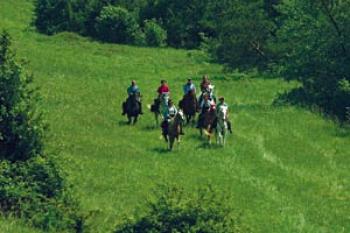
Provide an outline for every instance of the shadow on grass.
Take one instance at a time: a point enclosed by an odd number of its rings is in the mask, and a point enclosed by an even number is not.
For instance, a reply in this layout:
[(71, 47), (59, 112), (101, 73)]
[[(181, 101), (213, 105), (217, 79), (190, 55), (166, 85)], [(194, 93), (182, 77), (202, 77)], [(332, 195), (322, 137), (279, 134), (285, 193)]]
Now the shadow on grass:
[(120, 120), (118, 123), (119, 126), (130, 126), (130, 124), (128, 124), (127, 120)]
[(160, 127), (158, 127), (154, 125), (149, 125), (142, 127), (142, 130), (145, 131), (153, 131), (159, 129), (160, 131)]
[(336, 137), (345, 138), (350, 137), (350, 126), (346, 125), (347, 126), (342, 126), (337, 128), (335, 134)]
[(157, 148), (153, 148), (151, 151), (155, 153), (162, 154), (168, 154), (172, 152), (167, 149), (168, 148), (162, 147), (163, 148), (159, 147), (155, 147)]
[(279, 94), (277, 98), (273, 101), (273, 106), (277, 106), (292, 105), (298, 106), (320, 115), (325, 118), (330, 119), (337, 123), (342, 127), (347, 120), (347, 104), (339, 100), (335, 97), (331, 97), (327, 98), (313, 94), (308, 93), (303, 87), (299, 87), (283, 93)]
[(206, 141), (202, 142), (199, 146), (198, 144), (197, 149), (201, 149), (214, 150), (223, 149), (224, 147), (220, 145), (216, 144), (216, 142), (212, 141), (212, 144), (210, 144)]

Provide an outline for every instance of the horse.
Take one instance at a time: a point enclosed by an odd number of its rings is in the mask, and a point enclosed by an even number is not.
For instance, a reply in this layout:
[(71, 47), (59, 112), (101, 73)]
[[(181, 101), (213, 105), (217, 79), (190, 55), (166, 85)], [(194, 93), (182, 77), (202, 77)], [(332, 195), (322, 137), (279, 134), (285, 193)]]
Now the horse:
[(174, 143), (176, 139), (179, 144), (180, 140), (180, 126), (184, 120), (184, 115), (182, 111), (180, 109), (173, 118), (168, 122), (167, 129), (165, 130), (163, 135), (165, 140), (168, 144), (168, 150), (172, 151), (174, 144)]
[(158, 98), (154, 99), (154, 103), (149, 107), (151, 111), (152, 112), (156, 115), (155, 116), (156, 125), (159, 126), (159, 117), (160, 115), (162, 119), (160, 120), (163, 120), (163, 116), (164, 114), (167, 110), (168, 103), (169, 99), (169, 94), (163, 94)]
[(218, 145), (220, 145), (225, 146), (226, 140), (227, 131), (228, 127), (226, 119), (226, 114), (227, 114), (223, 108), (220, 108), (217, 113), (216, 124), (216, 131), (215, 129), (216, 135), (216, 141)]
[(193, 125), (195, 120), (196, 114), (199, 108), (197, 99), (195, 95), (195, 91), (193, 90), (189, 92), (188, 92), (179, 103), (180, 108), (183, 110), (184, 115), (186, 119), (186, 123), (188, 124), (192, 121)]
[(201, 117), (202, 117), (202, 121), (200, 125), (199, 123), (200, 133), (201, 137), (203, 134), (203, 133), (207, 136), (208, 142), (210, 145), (211, 143), (211, 139), (213, 135), (214, 131), (216, 127), (217, 121), (217, 115), (215, 109), (210, 109), (204, 113), (203, 114)]
[(128, 120), (127, 124), (131, 124), (135, 125), (138, 120), (138, 117), (141, 112), (141, 108), (140, 103), (138, 100), (138, 98), (136, 95), (132, 95), (130, 96), (129, 96), (125, 104), (126, 108), (126, 112)]

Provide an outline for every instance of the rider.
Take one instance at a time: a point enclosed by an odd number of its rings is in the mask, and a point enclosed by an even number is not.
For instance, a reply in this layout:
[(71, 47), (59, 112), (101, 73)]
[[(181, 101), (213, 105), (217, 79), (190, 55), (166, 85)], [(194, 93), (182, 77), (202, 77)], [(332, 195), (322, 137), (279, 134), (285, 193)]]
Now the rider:
[[(163, 133), (163, 135), (167, 135), (168, 134), (168, 130), (169, 122), (170, 121), (175, 117), (178, 111), (176, 107), (171, 99), (169, 99), (168, 102), (168, 107), (163, 116), (164, 120), (161, 125)], [(180, 134), (183, 135), (184, 135), (181, 123), (180, 125)]]
[(209, 86), (211, 85), (211, 80), (210, 82), (209, 77), (208, 75), (204, 75), (202, 78), (202, 81), (200, 85), (200, 90), (201, 88), (202, 93), (207, 92), (211, 91), (209, 90)]
[(193, 85), (192, 80), (193, 79), (189, 78), (183, 88), (184, 94), (185, 95), (187, 95), (189, 92), (194, 91), (194, 93), (196, 92), (196, 88), (194, 84)]
[(200, 106), (201, 112), (198, 118), (197, 128), (200, 128), (203, 122), (204, 116), (205, 113), (215, 108), (215, 103), (214, 101), (210, 99), (210, 97), (208, 93), (203, 93), (203, 98), (201, 102), (200, 101)]
[(157, 90), (159, 99), (162, 95), (166, 95), (164, 94), (168, 95), (170, 94), (170, 90), (166, 80), (161, 80), (161, 85)]
[(215, 98), (213, 91), (214, 93), (214, 85), (212, 85), (208, 75), (204, 75), (201, 82), (200, 87), (202, 93), (199, 98), (198, 102), (201, 103), (203, 99), (204, 94), (209, 94), (209, 98), (215, 102), (216, 102), (216, 96)]
[(231, 123), (228, 117), (229, 116), (228, 113), (229, 113), (228, 110), (228, 106), (225, 101), (224, 97), (220, 97), (219, 100), (219, 102), (216, 108), (217, 112), (222, 111), (226, 113), (224, 117), (225, 122), (226, 120), (227, 126), (227, 127), (230, 133), (232, 134), (232, 130)]
[[(142, 109), (141, 99), (141, 95), (139, 87), (136, 85), (136, 81), (132, 79), (131, 84), (127, 89), (128, 99), (132, 96), (136, 96), (137, 101), (139, 102), (140, 108), (140, 114), (143, 114)], [(126, 105), (127, 101), (123, 102), (123, 111), (122, 115), (125, 115), (126, 113)]]

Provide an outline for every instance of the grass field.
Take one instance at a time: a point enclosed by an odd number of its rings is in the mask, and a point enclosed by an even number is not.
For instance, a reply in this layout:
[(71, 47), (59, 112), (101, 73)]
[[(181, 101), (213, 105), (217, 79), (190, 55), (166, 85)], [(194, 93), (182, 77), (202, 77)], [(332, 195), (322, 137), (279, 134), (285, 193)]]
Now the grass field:
[[(278, 94), (295, 87), (296, 83), (288, 83), (282, 80), (242, 74), (223, 74), (221, 66), (207, 63), (205, 57), (199, 51), (141, 48), (97, 43), (70, 33), (64, 33), (51, 37), (38, 34), (30, 25), (32, 14), (31, 0), (0, 0), (0, 29), (8, 29), (14, 40), (14, 45), (19, 56), (29, 60), (28, 69), (35, 74), (35, 83), (40, 86), (43, 99), (43, 110), (50, 125), (51, 138), (48, 144), (48, 151), (61, 151), (62, 164), (79, 197), (84, 211), (92, 214), (88, 221), (91, 232), (110, 232), (121, 216), (132, 214), (137, 210), (142, 212), (147, 198), (152, 197), (152, 190), (159, 184), (176, 184), (190, 191), (198, 187), (209, 183), (222, 192), (229, 192), (233, 198), (233, 203), (227, 203), (243, 213), (244, 221), (256, 232), (350, 232), (350, 132), (339, 127), (333, 122), (301, 108), (290, 106), (276, 106), (272, 105)], [(144, 107), (153, 100), (160, 79), (167, 79), (172, 90), (172, 96), (177, 102), (181, 96), (182, 86), (188, 77), (193, 77), (198, 84), (202, 74), (209, 74), (216, 87), (217, 94), (225, 96), (230, 106), (234, 134), (229, 136), (227, 147), (223, 148), (214, 147), (207, 148), (195, 129), (187, 127), (181, 144), (171, 153), (165, 152), (166, 145), (160, 138), (160, 129), (154, 129), (153, 116), (145, 109), (146, 113), (135, 127), (126, 126), (120, 110), (120, 105), (126, 95), (125, 90), (131, 79), (136, 79), (143, 92)], [(0, 221), (0, 232), (41, 232), (3, 217)]]

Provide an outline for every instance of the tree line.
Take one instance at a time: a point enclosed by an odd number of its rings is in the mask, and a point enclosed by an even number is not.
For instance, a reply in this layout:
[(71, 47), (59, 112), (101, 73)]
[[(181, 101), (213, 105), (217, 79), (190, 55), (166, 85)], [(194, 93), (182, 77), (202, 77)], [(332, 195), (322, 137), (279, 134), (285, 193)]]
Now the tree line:
[(105, 42), (132, 44), (144, 46), (169, 46), (178, 48), (195, 49), (199, 48), (207, 51), (213, 61), (223, 63), (227, 68), (244, 70), (255, 68), (271, 71), (289, 80), (299, 80), (303, 87), (288, 93), (286, 100), (311, 105), (317, 105), (326, 113), (337, 116), (340, 120), (345, 120), (348, 113), (346, 109), (350, 106), (350, 37), (350, 28), (346, 26), (350, 21), (350, 2), (341, 0), (318, 0), (314, 1), (292, 0), (225, 0), (221, 1), (209, 0), (103, 0), (37, 0), (35, 11), (35, 25), (39, 31), (48, 34), (53, 34), (63, 31), (73, 31)]

